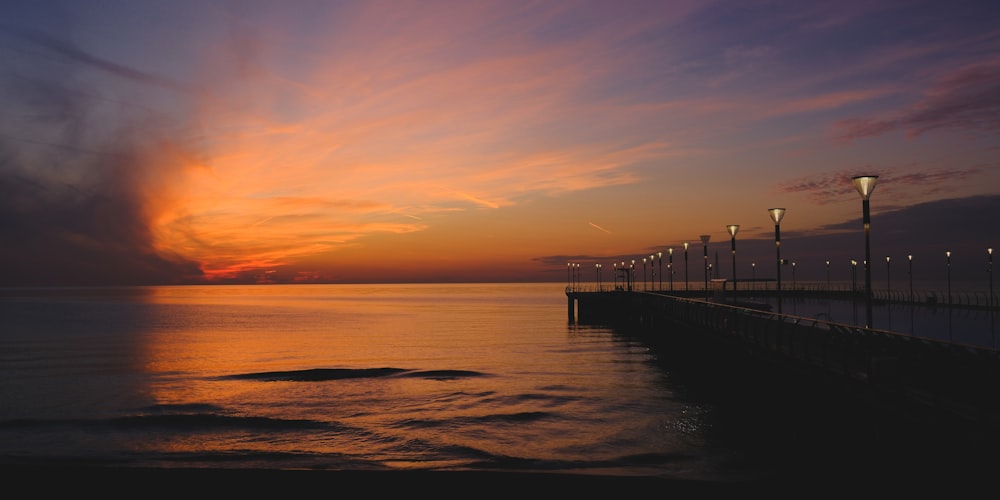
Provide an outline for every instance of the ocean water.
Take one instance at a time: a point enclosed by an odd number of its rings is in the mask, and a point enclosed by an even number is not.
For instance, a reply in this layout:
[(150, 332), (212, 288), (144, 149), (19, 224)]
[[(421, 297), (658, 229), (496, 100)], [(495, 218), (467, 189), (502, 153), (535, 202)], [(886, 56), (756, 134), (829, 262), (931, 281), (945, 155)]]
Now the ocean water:
[(705, 440), (702, 418), (707, 409), (677, 396), (669, 377), (642, 343), (621, 338), (609, 329), (568, 323), (562, 284), (531, 284), (192, 286), (6, 290), (0, 300), (0, 462), (21, 464), (78, 463), (144, 467), (289, 468), (352, 470), (412, 469), (431, 470), (464, 469), (528, 470), (699, 478), (716, 476), (717, 461), (729, 458)]
[(684, 480), (730, 481), (786, 473), (790, 464), (821, 468), (835, 461), (869, 459), (874, 428), (863, 409), (817, 390), (815, 394), (779, 392), (744, 373), (721, 383), (677, 361), (687, 353), (658, 353), (627, 332), (569, 321), (563, 283), (529, 284), (294, 285), (4, 289), (0, 298), (0, 464), (76, 464), (159, 468), (480, 471), (549, 472), (619, 476), (651, 476)]

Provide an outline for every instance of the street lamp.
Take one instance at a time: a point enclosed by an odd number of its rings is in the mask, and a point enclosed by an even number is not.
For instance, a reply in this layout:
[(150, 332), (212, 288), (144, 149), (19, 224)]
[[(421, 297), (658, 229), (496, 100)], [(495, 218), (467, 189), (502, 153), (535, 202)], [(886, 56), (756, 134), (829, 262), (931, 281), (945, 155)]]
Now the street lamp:
[(689, 291), (689, 278), (688, 269), (689, 271), (688, 262), (688, 251), (689, 245), (688, 241), (683, 243), (684, 248), (685, 270), (685, 291)]
[(571, 277), (572, 263), (567, 262), (567, 289), (571, 289)]
[(856, 273), (857, 262), (855, 259), (851, 259), (852, 273), (852, 293), (856, 292), (856, 284), (857, 280)]
[(752, 278), (751, 286), (755, 291), (756, 285), (755, 270), (755, 266), (756, 266), (755, 262), (752, 262), (751, 267), (752, 265)]
[(654, 262), (655, 254), (651, 254), (649, 257), (650, 269), (650, 288), (656, 289), (656, 268), (653, 266)]
[(662, 251), (658, 252), (657, 253), (658, 260), (659, 274), (659, 285), (657, 288), (658, 290), (662, 290)]
[(737, 287), (736, 264), (736, 235), (738, 232), (740, 226), (736, 224), (731, 224), (726, 226), (727, 230), (731, 236), (732, 271), (733, 291), (735, 292)]
[(947, 265), (947, 279), (948, 301), (949, 306), (952, 304), (951, 287), (951, 251), (946, 251)]
[(863, 201), (863, 221), (865, 237), (865, 279), (866, 301), (866, 326), (871, 329), (872, 325), (872, 298), (871, 275), (870, 242), (870, 197), (875, 187), (879, 176), (877, 175), (864, 175), (852, 177), (852, 183), (861, 196)]
[(775, 229), (775, 242), (777, 258), (777, 289), (776, 287), (777, 295), (778, 312), (780, 314), (782, 310), (781, 289), (781, 270), (782, 262), (780, 248), (780, 223), (785, 213), (785, 208), (768, 208), (769, 215), (774, 223)]
[(993, 277), (993, 261), (992, 257), (993, 249), (992, 247), (987, 249), (988, 255), (988, 270), (989, 278), (990, 300), (990, 308), (994, 308)]
[(792, 268), (793, 288), (794, 291), (796, 288), (796, 272), (795, 274), (796, 266), (796, 262), (793, 261), (791, 264)]
[(704, 262), (703, 266), (704, 274), (704, 288), (707, 298), (708, 290), (708, 285), (709, 269), (707, 246), (711, 235), (700, 235), (701, 242), (703, 243), (703, 258)]
[(633, 259), (632, 258), (629, 270), (630, 279), (629, 280), (629, 291), (633, 291), (633, 289), (635, 286), (634, 280), (635, 264), (635, 260)]
[(830, 273), (830, 262), (831, 261), (827, 260), (825, 262), (826, 266), (827, 282), (827, 290), (828, 294), (831, 290)]
[(642, 259), (642, 291), (646, 292), (646, 259), (644, 256)]
[(891, 287), (891, 269), (890, 260), (891, 260), (890, 256), (886, 256), (887, 272), (887, 295), (888, 293), (887, 299), (891, 300), (891, 294), (892, 296)]
[(674, 272), (672, 268), (672, 257), (673, 249), (672, 247), (668, 249), (668, 260), (669, 282), (669, 286), (671, 293), (673, 290), (673, 280)]
[(601, 286), (601, 267), (602, 267), (600, 263), (596, 263), (598, 264), (595, 264), (597, 275), (597, 281), (598, 291), (602, 291)]
[(907, 256), (908, 260), (908, 265), (909, 287), (909, 302), (912, 304), (914, 300), (913, 287), (913, 281), (912, 264), (913, 258), (912, 254)]
[(994, 307), (993, 276), (993, 260), (992, 258), (993, 248), (987, 248), (988, 256), (988, 265), (989, 283), (990, 295), (989, 308), (991, 311), (990, 318), (991, 316), (991, 328), (992, 346), (996, 349), (995, 326), (994, 324), (995, 320), (995, 315), (992, 311)]

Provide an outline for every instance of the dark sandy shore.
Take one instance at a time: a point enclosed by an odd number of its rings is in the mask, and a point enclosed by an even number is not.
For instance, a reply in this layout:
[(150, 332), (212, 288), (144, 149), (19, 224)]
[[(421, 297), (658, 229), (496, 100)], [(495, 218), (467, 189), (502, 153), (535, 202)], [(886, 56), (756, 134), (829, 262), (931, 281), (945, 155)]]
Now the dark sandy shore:
[(926, 493), (946, 490), (950, 495), (979, 492), (982, 486), (994, 482), (996, 471), (975, 469), (919, 470), (907, 471), (886, 463), (882, 470), (847, 468), (832, 470), (800, 471), (790, 470), (784, 475), (733, 481), (693, 481), (641, 476), (633, 477), (555, 473), (464, 471), (363, 471), (149, 468), (66, 465), (5, 465), (0, 468), (5, 489), (24, 497), (73, 496), (98, 495), (103, 498), (167, 497), (196, 498), (246, 496), (252, 498), (271, 496), (282, 498), (356, 496), (440, 498), (502, 497), (568, 495), (578, 495), (584, 498), (688, 494), (745, 494), (754, 492), (802, 497), (831, 496), (869, 497), (874, 494)]
[(643, 491), (654, 492), (727, 491), (736, 484), (663, 479), (654, 477), (631, 477), (569, 474), (460, 471), (350, 471), (219, 469), (196, 469), (28, 465), (2, 468), (5, 489), (22, 492), (25, 497), (40, 498), (71, 495), (97, 495), (101, 498), (116, 497), (153, 497), (204, 498), (224, 495), (225, 499), (241, 496), (256, 498), (273, 496), (277, 498), (329, 498), (355, 496), (440, 498), (513, 497), (543, 493), (581, 495), (589, 499), (597, 494), (618, 496)]

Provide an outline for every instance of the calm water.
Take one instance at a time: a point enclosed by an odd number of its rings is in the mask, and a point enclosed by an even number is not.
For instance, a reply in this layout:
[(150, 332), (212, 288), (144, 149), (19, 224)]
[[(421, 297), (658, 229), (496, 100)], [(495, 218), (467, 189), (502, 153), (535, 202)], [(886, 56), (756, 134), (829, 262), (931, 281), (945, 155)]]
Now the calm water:
[(147, 466), (372, 469), (376, 468), (562, 470), (587, 473), (712, 477), (719, 461), (729, 459), (705, 441), (702, 417), (707, 410), (677, 397), (669, 377), (643, 345), (617, 337), (609, 330), (568, 324), (562, 284), (203, 286), (6, 291), (0, 301), (0, 461), (22, 463), (71, 461)]
[(730, 397), (701, 385), (698, 374), (678, 368), (634, 338), (603, 327), (569, 323), (562, 283), (529, 284), (192, 286), (82, 289), (3, 290), (0, 300), (0, 463), (74, 463), (167, 467), (369, 470), (396, 469), (543, 471), (716, 480), (740, 479), (769, 473), (804, 458), (831, 454), (835, 442), (839, 461), (850, 446), (842, 437), (869, 439), (853, 427), (850, 408), (838, 407), (834, 426), (816, 415), (832, 417), (828, 408), (807, 397), (783, 400), (740, 379), (728, 383)]

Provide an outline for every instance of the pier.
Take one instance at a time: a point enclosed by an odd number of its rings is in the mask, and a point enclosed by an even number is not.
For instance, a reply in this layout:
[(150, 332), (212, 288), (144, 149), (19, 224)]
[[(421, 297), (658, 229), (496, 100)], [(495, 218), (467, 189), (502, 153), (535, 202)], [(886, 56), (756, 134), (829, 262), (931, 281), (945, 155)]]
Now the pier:
[[(616, 286), (612, 289), (572, 287), (566, 289), (569, 321), (584, 324), (602, 324), (636, 335), (653, 348), (679, 353), (690, 363), (715, 366), (717, 377), (740, 376), (739, 370), (767, 370), (788, 378), (794, 377), (840, 391), (851, 391), (878, 406), (924, 422), (946, 422), (965, 431), (1000, 436), (1000, 351), (996, 349), (995, 326), (996, 306), (968, 299), (961, 302), (930, 299), (934, 294), (890, 296), (880, 298), (874, 307), (877, 319), (871, 328), (858, 324), (857, 310), (866, 306), (858, 293), (815, 289), (786, 290), (777, 297), (774, 290), (731, 291), (722, 279), (707, 288), (673, 291), (634, 291)], [(776, 312), (775, 301), (780, 301), (782, 312)]]

